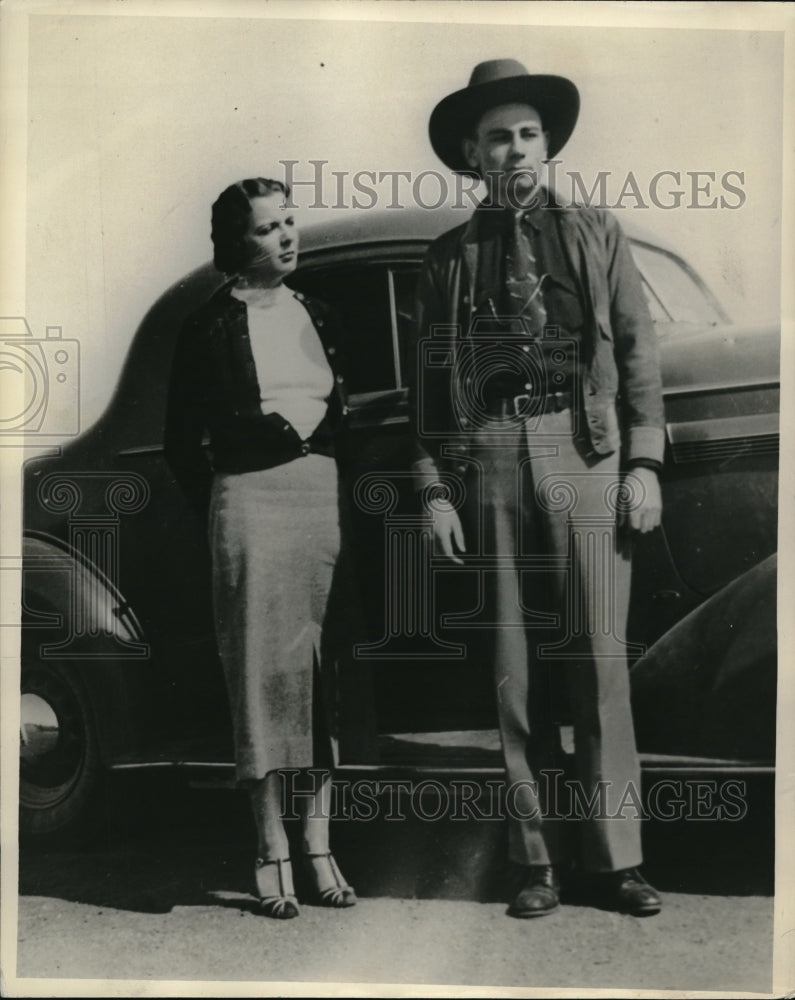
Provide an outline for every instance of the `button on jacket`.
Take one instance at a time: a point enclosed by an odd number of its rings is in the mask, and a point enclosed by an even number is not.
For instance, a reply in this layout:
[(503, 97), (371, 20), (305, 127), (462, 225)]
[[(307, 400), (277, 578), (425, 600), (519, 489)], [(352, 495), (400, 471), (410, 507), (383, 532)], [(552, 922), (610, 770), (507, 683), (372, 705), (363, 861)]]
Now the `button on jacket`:
[[(185, 322), (177, 342), (170, 385), (164, 437), (165, 458), (194, 508), (206, 514), (214, 472), (241, 473), (273, 467), (311, 452), (339, 456), (347, 412), (347, 394), (340, 331), (335, 314), (323, 303), (294, 292), (313, 321), (335, 379), (324, 418), (305, 442), (280, 413), (262, 413), (260, 392), (248, 329), (246, 304), (230, 294), (232, 283), (226, 284)], [(204, 442), (209, 434), (209, 455)]]
[[(561, 206), (549, 196), (541, 211), (555, 213), (564, 254), (579, 283), (586, 312), (579, 375), (588, 444), (597, 457), (621, 450), (624, 462), (662, 462), (664, 447), (664, 417), (657, 340), (640, 279), (623, 232), (613, 215), (597, 208)], [(442, 329), (454, 356), (469, 335), (470, 318), (477, 299), (480, 212), (476, 211), (467, 223), (445, 233), (430, 245), (420, 277), (415, 308), (414, 348), (409, 411), (414, 422), (414, 469), (419, 486), (434, 478), (439, 471), (453, 470), (469, 449), (469, 438), (456, 415), (452, 395), (441, 377), (434, 383), (419, 342)], [(432, 435), (423, 432), (428, 426), (436, 429)]]

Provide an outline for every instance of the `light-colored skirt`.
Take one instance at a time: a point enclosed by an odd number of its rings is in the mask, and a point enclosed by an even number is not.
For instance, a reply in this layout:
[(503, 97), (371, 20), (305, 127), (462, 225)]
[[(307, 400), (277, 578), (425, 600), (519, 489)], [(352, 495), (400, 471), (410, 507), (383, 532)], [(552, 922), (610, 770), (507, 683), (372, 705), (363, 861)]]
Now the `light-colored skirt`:
[(209, 524), (213, 569), (213, 597), (216, 635), (228, 691), (233, 724), (237, 781), (260, 779), (274, 769), (331, 765), (336, 757), (332, 714), (335, 661), (335, 629), (329, 626), (329, 601), (340, 542), (337, 471), (333, 458), (311, 454), (274, 468), (240, 474), (217, 474), (213, 483)]

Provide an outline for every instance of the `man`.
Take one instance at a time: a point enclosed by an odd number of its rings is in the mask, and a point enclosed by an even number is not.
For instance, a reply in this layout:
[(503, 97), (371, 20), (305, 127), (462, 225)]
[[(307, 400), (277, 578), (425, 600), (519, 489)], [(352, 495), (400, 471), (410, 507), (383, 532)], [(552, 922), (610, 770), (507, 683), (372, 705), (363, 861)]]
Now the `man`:
[[(561, 206), (537, 181), (544, 162), (557, 154), (572, 133), (580, 109), (577, 87), (562, 77), (531, 75), (514, 60), (495, 60), (477, 65), (466, 88), (444, 98), (432, 112), (429, 129), (432, 146), (448, 168), (486, 181), (489, 193), (467, 223), (441, 236), (429, 249), (418, 287), (411, 395), (417, 481), (433, 510), (435, 542), (448, 557), (479, 572), (481, 605), (474, 623), (494, 668), (500, 729), (508, 782), (510, 859), (526, 867), (526, 880), (508, 912), (520, 917), (544, 916), (559, 906), (560, 876), (571, 854), (572, 816), (577, 815), (581, 835), (580, 860), (609, 906), (640, 916), (660, 911), (660, 896), (640, 875), (639, 772), (630, 710), (625, 631), (628, 612), (630, 533), (651, 531), (660, 523), (661, 501), (658, 477), (664, 446), (662, 395), (656, 340), (640, 280), (616, 219), (597, 209)], [(574, 726), (576, 781), (560, 782), (562, 754), (556, 694), (563, 680)]]

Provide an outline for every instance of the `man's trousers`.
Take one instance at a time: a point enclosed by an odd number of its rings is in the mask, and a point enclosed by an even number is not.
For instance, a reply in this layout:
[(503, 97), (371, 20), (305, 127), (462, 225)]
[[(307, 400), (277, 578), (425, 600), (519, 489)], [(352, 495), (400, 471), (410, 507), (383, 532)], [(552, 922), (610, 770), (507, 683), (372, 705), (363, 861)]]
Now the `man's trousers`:
[[(476, 618), (477, 639), (494, 668), (499, 723), (506, 768), (510, 859), (523, 865), (565, 862), (575, 847), (571, 835), (580, 831), (579, 858), (586, 871), (612, 871), (640, 864), (640, 778), (630, 706), (625, 632), (628, 614), (630, 565), (624, 530), (616, 528), (620, 456), (590, 456), (575, 433), (572, 409), (523, 420), (506, 416), (486, 422), (474, 435), (462, 515), (469, 565), (479, 567), (481, 602)], [(576, 768), (573, 783), (563, 782), (563, 760), (554, 691), (564, 689), (574, 727)]]

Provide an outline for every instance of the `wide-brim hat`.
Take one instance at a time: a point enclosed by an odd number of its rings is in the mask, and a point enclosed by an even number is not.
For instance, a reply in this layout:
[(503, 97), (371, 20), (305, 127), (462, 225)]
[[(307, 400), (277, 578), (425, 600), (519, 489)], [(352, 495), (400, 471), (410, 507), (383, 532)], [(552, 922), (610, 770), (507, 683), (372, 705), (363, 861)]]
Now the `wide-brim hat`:
[(429, 120), (429, 136), (434, 150), (442, 161), (455, 172), (478, 176), (464, 159), (463, 140), (472, 133), (478, 120), (487, 110), (500, 105), (514, 103), (529, 104), (538, 111), (545, 131), (549, 133), (548, 156), (553, 158), (567, 142), (573, 131), (578, 117), (580, 101), (578, 89), (570, 80), (556, 75), (530, 74), (520, 62), (512, 59), (497, 59), (478, 64), (472, 72), (468, 86), (447, 96), (434, 109)]

